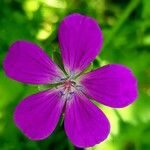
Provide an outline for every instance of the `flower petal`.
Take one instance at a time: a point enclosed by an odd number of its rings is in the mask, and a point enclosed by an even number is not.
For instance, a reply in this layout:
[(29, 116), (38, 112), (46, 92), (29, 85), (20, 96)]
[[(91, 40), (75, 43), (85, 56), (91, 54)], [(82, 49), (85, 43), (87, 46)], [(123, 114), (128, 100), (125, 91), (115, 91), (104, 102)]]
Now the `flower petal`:
[(59, 37), (60, 48), (64, 64), (67, 71), (68, 72), (74, 73), (78, 73), (87, 67), (95, 58), (99, 51), (102, 46), (102, 33), (96, 21), (90, 17), (81, 15), (79, 14), (72, 14), (68, 16), (64, 18), (64, 19), (61, 23), (59, 29), (59, 33), (58, 37)]
[(39, 84), (52, 83), (56, 80), (62, 76), (62, 72), (60, 70), (41, 48), (36, 45), (36, 44), (26, 41), (18, 41), (14, 43), (13, 43), (9, 50), (7, 55), (4, 61), (4, 68), (6, 75), (7, 75), (11, 78), (18, 81), (31, 84)]
[(78, 94), (76, 93), (73, 98), (69, 101), (67, 101), (65, 113), (64, 124), (67, 135), (73, 144), (77, 146), (78, 147), (90, 147), (101, 142), (106, 139), (109, 133), (110, 129), (109, 121), (108, 120), (101, 110), (99, 109), (82, 94)]
[(116, 108), (124, 107), (132, 103), (137, 97), (137, 83), (136, 79), (132, 73), (130, 69), (122, 65), (116, 64), (113, 64), (104, 66), (103, 67), (88, 73), (82, 76), (80, 81), (83, 86), (84, 84), (84, 88), (83, 89), (86, 94), (97, 101), (105, 105)]
[(55, 128), (57, 124), (62, 111), (64, 105), (64, 101), (60, 100), (60, 96), (58, 92), (53, 90), (53, 91), (48, 90), (48, 91), (41, 92), (30, 96), (26, 98), (22, 101), (20, 103), (16, 108), (14, 115), (14, 120), (18, 128), (29, 138), (33, 140), (39, 140), (43, 139), (47, 137), (52, 133)]

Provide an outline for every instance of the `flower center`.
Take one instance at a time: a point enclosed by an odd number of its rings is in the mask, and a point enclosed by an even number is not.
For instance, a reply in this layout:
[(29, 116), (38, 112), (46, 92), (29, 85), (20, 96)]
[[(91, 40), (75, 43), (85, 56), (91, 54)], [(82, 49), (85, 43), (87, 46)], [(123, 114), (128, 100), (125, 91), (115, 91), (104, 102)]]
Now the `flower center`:
[(70, 91), (72, 86), (74, 86), (75, 82), (74, 82), (70, 80), (66, 80), (64, 83), (64, 89), (68, 91)]
[(60, 88), (61, 88), (61, 91), (60, 92), (62, 97), (66, 100), (67, 100), (71, 99), (75, 92), (76, 91), (80, 90), (80, 88), (81, 86), (76, 84), (76, 82), (74, 80), (70, 79), (66, 79), (63, 83)]

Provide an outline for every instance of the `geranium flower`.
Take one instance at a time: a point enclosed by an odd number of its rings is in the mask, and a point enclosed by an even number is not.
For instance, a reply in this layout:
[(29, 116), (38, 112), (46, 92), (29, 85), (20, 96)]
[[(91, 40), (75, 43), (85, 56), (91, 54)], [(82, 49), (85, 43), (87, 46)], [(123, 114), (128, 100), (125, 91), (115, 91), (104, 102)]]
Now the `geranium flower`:
[(17, 81), (29, 84), (57, 84), (56, 88), (46, 90), (30, 96), (21, 101), (16, 108), (14, 115), (14, 120), (18, 128), (31, 140), (41, 140), (47, 138), (54, 130), (62, 113), (64, 113), (64, 127), (67, 135), (71, 142), (78, 147), (89, 147), (101, 142), (106, 139), (110, 131), (110, 125), (108, 119), (101, 110), (90, 101), (90, 99), (94, 100), (100, 103), (113, 108), (119, 108), (124, 107), (132, 103), (137, 98), (137, 83), (136, 79), (130, 70), (125, 66), (117, 64), (113, 64), (107, 65), (90, 72), (83, 74), (81, 72), (86, 69), (98, 54), (103, 42), (102, 32), (95, 20), (90, 17), (77, 14), (72, 14), (64, 18), (60, 25), (58, 33), (59, 42), (60, 46), (60, 50), (67, 75), (64, 74), (61, 70), (47, 55), (39, 46), (27, 41), (18, 41), (12, 44), (4, 61), (4, 69), (7, 76)]

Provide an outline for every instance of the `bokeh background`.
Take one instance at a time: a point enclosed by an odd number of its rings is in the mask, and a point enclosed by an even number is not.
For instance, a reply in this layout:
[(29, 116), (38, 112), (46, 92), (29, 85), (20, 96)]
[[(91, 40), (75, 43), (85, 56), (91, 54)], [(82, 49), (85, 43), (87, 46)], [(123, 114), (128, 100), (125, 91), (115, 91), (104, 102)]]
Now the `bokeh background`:
[(109, 63), (121, 63), (131, 68), (138, 80), (139, 92), (139, 96), (136, 102), (130, 106), (122, 109), (114, 109), (99, 105), (107, 115), (111, 123), (111, 133), (108, 139), (92, 148), (87, 149), (91, 150), (150, 150), (150, 33), (150, 0), (0, 0), (0, 150), (73, 150), (77, 149), (70, 142), (67, 138), (61, 124), (58, 125), (54, 133), (46, 140), (36, 142), (28, 140), (16, 127), (12, 118), (15, 107), (20, 100), (33, 93), (38, 92), (38, 86), (25, 85), (12, 80), (6, 77), (3, 71), (2, 63), (8, 50), (9, 45), (16, 40), (25, 39), (36, 43), (43, 47), (48, 54), (54, 58), (56, 51), (58, 55), (58, 47), (57, 32), (58, 26), (63, 17), (71, 13), (77, 12), (91, 16), (97, 20), (102, 29), (104, 37), (104, 42), (101, 54), (96, 59), (93, 64), (93, 69)]

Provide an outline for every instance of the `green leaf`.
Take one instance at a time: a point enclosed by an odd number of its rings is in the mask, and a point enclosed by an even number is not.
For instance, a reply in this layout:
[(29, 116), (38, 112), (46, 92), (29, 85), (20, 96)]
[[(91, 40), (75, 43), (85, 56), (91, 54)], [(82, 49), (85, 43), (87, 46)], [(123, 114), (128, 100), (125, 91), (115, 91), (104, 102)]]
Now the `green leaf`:
[(65, 74), (67, 72), (65, 71), (62, 59), (60, 53), (56, 51), (54, 51), (53, 54), (52, 58), (54, 61), (60, 68)]
[(56, 87), (62, 84), (60, 81), (60, 83), (50, 84), (46, 84), (38, 85), (38, 90), (41, 91), (50, 89), (54, 88), (58, 88)]

